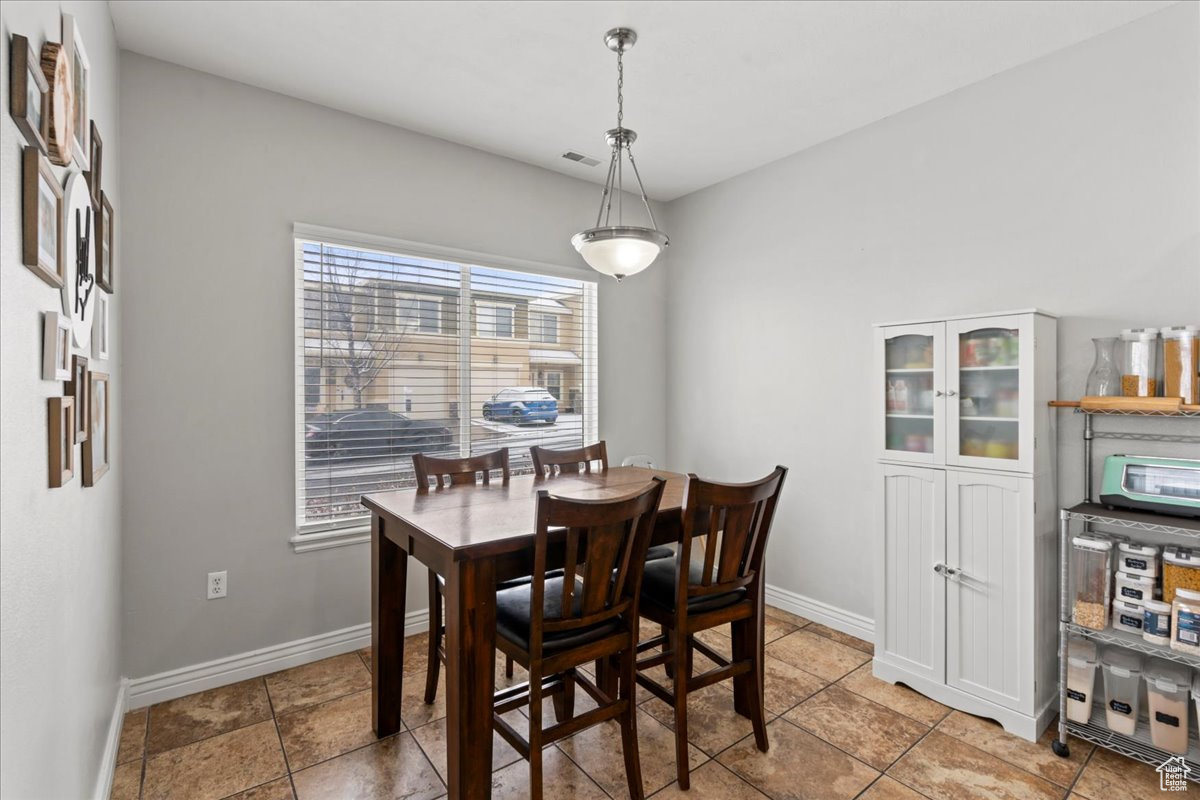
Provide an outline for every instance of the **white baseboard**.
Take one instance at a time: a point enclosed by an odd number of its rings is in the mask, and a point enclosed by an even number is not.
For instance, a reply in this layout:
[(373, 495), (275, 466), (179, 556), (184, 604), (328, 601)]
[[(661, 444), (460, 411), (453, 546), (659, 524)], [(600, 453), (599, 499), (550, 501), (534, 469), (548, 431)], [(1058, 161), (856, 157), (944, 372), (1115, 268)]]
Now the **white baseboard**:
[(775, 586), (767, 585), (765, 589), (765, 598), (768, 604), (801, 616), (824, 625), (828, 627), (870, 642), (874, 642), (874, 623), (872, 619)]
[(110, 797), (120, 743), (123, 720), (125, 714), (130, 683), (128, 679), (122, 678), (119, 682), (115, 701), (93, 795), (94, 800), (106, 800)]
[[(129, 683), (128, 708), (135, 709), (274, 672), (367, 647), (371, 640), (371, 627), (369, 622), (309, 637), (133, 680)], [(428, 609), (423, 609), (405, 614), (405, 637), (428, 630)]]

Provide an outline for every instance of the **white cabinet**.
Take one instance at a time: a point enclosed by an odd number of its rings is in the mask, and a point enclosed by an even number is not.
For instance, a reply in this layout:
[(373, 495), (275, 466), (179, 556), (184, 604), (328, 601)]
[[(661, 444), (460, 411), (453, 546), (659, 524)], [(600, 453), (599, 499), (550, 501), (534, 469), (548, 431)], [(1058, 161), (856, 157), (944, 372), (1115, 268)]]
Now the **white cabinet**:
[(1009, 731), (1035, 741), (1054, 713), (1056, 652), (1054, 639), (1056, 555), (1054, 537), (1048, 401), (1054, 397), (1056, 326), (1053, 317), (1033, 311), (876, 327), (876, 371), (884, 405), (877, 427), (880, 445), (878, 486), (875, 675), (905, 684), (947, 705), (1001, 722)]

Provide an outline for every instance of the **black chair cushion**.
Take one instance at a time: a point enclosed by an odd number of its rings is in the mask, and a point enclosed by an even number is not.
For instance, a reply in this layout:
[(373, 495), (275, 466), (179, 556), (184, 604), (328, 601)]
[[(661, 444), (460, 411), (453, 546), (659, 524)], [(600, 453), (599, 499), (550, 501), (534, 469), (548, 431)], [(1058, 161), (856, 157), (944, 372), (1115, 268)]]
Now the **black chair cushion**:
[(665, 545), (661, 545), (648, 548), (646, 556), (646, 561), (656, 560), (666, 558), (670, 558), (675, 555), (675, 551), (672, 547)]
[[(497, 633), (528, 651), (531, 621), (532, 599), (532, 588), (530, 584), (526, 584), (497, 592)], [(619, 629), (619, 624), (615, 619), (581, 629), (563, 632), (543, 633), (543, 653), (549, 653), (562, 651), (604, 638)], [(546, 618), (559, 618), (562, 613), (563, 577), (548, 578), (545, 583), (544, 612)], [(574, 613), (579, 614), (581, 604), (582, 581), (577, 581), (577, 589), (573, 596)]]
[[(669, 611), (674, 611), (675, 605), (678, 558), (654, 560), (646, 564), (641, 591), (642, 602), (650, 602)], [(693, 614), (705, 612), (727, 607), (746, 598), (746, 589), (738, 589), (730, 592), (712, 596), (692, 598), (688, 604), (688, 612)], [(700, 583), (703, 569), (701, 564), (693, 561), (689, 567), (690, 583)]]

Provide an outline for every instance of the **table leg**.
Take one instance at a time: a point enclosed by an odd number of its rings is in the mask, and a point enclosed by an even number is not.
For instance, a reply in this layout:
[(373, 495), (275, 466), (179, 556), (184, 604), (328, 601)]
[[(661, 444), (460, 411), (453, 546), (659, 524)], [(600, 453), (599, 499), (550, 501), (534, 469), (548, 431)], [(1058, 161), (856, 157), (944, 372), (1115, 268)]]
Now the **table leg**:
[(447, 718), (446, 723), (449, 797), (455, 800), (479, 800), (491, 797), (492, 726), (495, 667), (496, 590), (494, 562), (486, 559), (455, 562), (446, 578), (445, 597)]
[(371, 584), (372, 631), (372, 696), (373, 730), (379, 738), (393, 734), (401, 729), (400, 713), (402, 692), (407, 559), (407, 552), (384, 535), (384, 521), (375, 513), (372, 517)]

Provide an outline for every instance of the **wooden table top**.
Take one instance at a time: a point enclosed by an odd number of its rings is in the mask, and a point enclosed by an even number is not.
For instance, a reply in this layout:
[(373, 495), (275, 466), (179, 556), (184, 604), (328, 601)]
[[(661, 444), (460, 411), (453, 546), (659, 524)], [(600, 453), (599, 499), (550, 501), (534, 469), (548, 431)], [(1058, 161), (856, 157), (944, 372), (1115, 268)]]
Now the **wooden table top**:
[(374, 513), (403, 523), (414, 532), (452, 551), (454, 560), (519, 551), (528, 547), (534, 534), (537, 492), (544, 489), (557, 496), (585, 499), (601, 499), (629, 494), (658, 475), (669, 480), (660, 505), (660, 512), (680, 512), (687, 477), (683, 474), (637, 467), (614, 467), (602, 472), (563, 476), (547, 479), (531, 475), (511, 477), (507, 484), (501, 483), (455, 486), (420, 494), (414, 489), (368, 494), (361, 502)]

